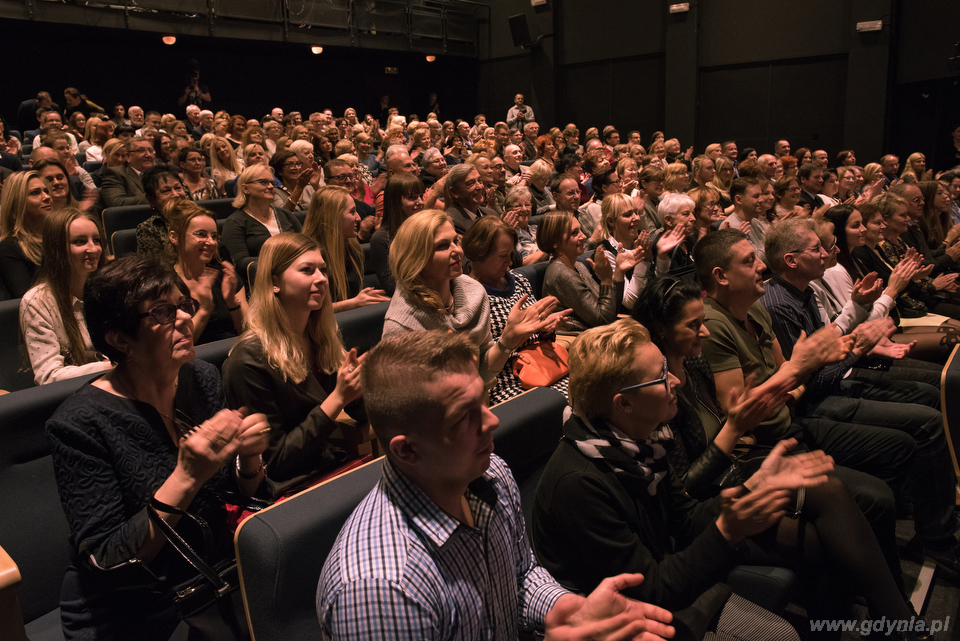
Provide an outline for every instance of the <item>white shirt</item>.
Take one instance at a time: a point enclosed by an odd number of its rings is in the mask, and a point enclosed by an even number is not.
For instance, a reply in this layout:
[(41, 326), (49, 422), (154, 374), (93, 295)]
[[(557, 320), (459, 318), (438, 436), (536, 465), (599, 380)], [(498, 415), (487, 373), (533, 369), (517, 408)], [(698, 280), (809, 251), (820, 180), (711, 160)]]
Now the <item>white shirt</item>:
[[(838, 264), (825, 271), (823, 278), (829, 285), (833, 293), (844, 303), (851, 299), (854, 284), (854, 280), (844, 267)], [(874, 320), (889, 316), (890, 312), (896, 305), (896, 301), (887, 294), (882, 294), (874, 303), (869, 315), (866, 320)]]
[(65, 353), (68, 340), (65, 328), (54, 298), (46, 285), (42, 284), (30, 289), (21, 300), (19, 311), (20, 325), (36, 384), (41, 385), (110, 369), (111, 364), (94, 351), (83, 317), (83, 302), (76, 298), (72, 298), (74, 315), (77, 320), (86, 347), (85, 358), (91, 362), (78, 366), (65, 364)]

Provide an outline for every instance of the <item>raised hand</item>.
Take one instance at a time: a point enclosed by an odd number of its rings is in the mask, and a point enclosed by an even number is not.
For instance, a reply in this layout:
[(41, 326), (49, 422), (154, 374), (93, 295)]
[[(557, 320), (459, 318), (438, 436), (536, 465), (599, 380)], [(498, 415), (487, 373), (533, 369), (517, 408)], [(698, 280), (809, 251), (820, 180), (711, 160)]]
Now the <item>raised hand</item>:
[(511, 349), (515, 349), (521, 345), (531, 336), (536, 333), (553, 333), (563, 320), (572, 313), (570, 309), (554, 312), (559, 303), (558, 299), (552, 296), (548, 296), (524, 307), (529, 296), (525, 295), (518, 300), (509, 313), (506, 324), (501, 336), (501, 342)]
[(358, 357), (356, 349), (352, 348), (346, 355), (338, 371), (335, 392), (339, 393), (344, 405), (346, 405), (360, 397), (362, 393), (360, 376), (362, 364), (366, 354)]
[(857, 281), (854, 285), (851, 297), (855, 303), (862, 307), (867, 308), (872, 307), (873, 303), (879, 298), (883, 291), (883, 284), (882, 280), (878, 279), (876, 272), (872, 272)]
[(813, 487), (827, 482), (827, 475), (834, 470), (834, 460), (822, 451), (806, 452), (793, 456), (788, 456), (787, 453), (797, 446), (797, 439), (787, 439), (779, 442), (763, 462), (759, 470), (748, 479), (745, 484), (748, 488), (754, 489), (765, 488), (773, 490), (795, 490), (801, 487)]
[(809, 336), (803, 331), (794, 346), (789, 365), (796, 370), (797, 377), (802, 377), (828, 364), (842, 361), (849, 351), (847, 346), (835, 324), (831, 324), (821, 328)]
[(760, 389), (752, 389), (755, 376), (751, 375), (746, 379), (743, 393), (732, 403), (727, 415), (727, 423), (731, 425), (736, 433), (740, 436), (755, 429), (763, 419), (770, 415), (772, 410), (786, 401), (791, 383), (789, 379), (785, 379), (778, 385), (767, 385)]
[(244, 419), (239, 411), (225, 409), (218, 412), (212, 417), (181, 437), (179, 443), (177, 471), (192, 484), (203, 485), (229, 460), (237, 453), (242, 444), (242, 440), (237, 438)]
[(614, 270), (606, 256), (602, 247), (598, 247), (594, 255), (594, 259), (587, 259), (588, 264), (602, 283), (612, 281), (614, 274)]
[(661, 235), (656, 244), (658, 255), (666, 255), (673, 251), (678, 246), (682, 243), (685, 238), (684, 228), (678, 225)]

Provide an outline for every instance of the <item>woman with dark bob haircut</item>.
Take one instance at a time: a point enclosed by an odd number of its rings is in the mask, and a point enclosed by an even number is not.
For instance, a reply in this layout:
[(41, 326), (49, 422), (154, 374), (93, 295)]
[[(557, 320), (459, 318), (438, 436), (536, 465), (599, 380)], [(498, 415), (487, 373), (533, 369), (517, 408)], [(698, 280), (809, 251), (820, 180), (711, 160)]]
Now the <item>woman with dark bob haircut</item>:
[(225, 408), (219, 374), (215, 366), (195, 359), (192, 318), (199, 307), (175, 272), (155, 259), (127, 255), (90, 275), (84, 288), (84, 310), (92, 345), (118, 364), (114, 370), (85, 386), (63, 403), (47, 424), (58, 488), (69, 526), (73, 561), (67, 571), (62, 592), (61, 615), (65, 639), (132, 639), (167, 640), (181, 622), (168, 590), (198, 574), (170, 544), (148, 516), (148, 504), (196, 550), (209, 550), (198, 527), (177, 527), (185, 510), (209, 523), (215, 542), (206, 559), (212, 563), (231, 558), (234, 552), (220, 490), (238, 489), (249, 497), (258, 490), (265, 476), (261, 456), (269, 441), (269, 428), (263, 416)]

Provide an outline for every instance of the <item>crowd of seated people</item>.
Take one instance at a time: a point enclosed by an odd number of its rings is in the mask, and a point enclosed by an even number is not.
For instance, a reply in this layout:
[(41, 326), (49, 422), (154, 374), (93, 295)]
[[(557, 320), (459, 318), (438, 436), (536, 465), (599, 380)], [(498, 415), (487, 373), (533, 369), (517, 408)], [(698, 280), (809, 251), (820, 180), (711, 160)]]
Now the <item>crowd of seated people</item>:
[[(928, 165), (925, 154), (886, 155), (861, 168), (853, 151), (796, 150), (780, 139), (772, 149), (740, 149), (732, 139), (708, 144), (700, 154), (657, 131), (645, 148), (637, 130), (623, 136), (614, 128), (541, 127), (520, 93), (503, 122), (441, 120), (438, 114), (369, 116), (273, 111), (258, 119), (187, 105), (183, 117), (121, 106), (109, 117), (73, 89), (66, 102), (88, 106), (65, 117), (51, 101), (37, 97), (34, 132), (21, 141), (3, 129), (0, 207), (0, 280), (5, 298), (19, 299), (24, 361), (38, 385), (104, 370), (51, 418), (48, 429), (76, 559), (66, 578), (62, 614), (67, 638), (133, 638), (149, 623), (154, 638), (168, 637), (177, 616), (150, 593), (106, 585), (100, 571), (130, 555), (174, 578), (185, 572), (143, 512), (150, 501), (173, 526), (187, 507), (223, 526), (222, 488), (274, 499), (299, 491), (348, 461), (331, 439), (347, 418), (371, 425), (387, 458), (382, 482), (347, 524), (321, 579), (316, 603), (321, 624), (336, 640), (418, 635), (425, 622), (460, 639), (457, 626), (515, 637), (518, 627), (545, 630), (561, 639), (610, 632), (684, 637), (798, 638), (788, 622), (732, 593), (722, 582), (735, 563), (794, 567), (810, 617), (839, 618), (859, 595), (875, 618), (911, 619), (893, 527), (898, 516), (913, 518), (919, 546), (953, 583), (960, 582), (954, 476), (940, 407), (940, 371), (960, 337), (960, 167)], [(510, 471), (490, 452), (491, 404), (523, 399), (522, 358), (553, 342), (565, 357), (558, 375), (546, 383), (569, 399), (573, 413), (537, 490), (528, 544)], [(335, 314), (380, 304), (384, 310), (381, 344), (363, 356), (342, 343)], [(134, 255), (111, 256), (100, 213), (125, 205), (144, 206)], [(448, 558), (440, 538), (462, 526), (490, 537), (498, 553), (491, 586), (480, 585), (476, 547), (466, 538)], [(236, 338), (221, 373), (193, 361), (194, 344)], [(363, 555), (412, 553), (424, 567), (398, 568)], [(739, 456), (764, 461), (731, 485)], [(233, 210), (220, 215), (205, 203), (231, 197)], [(397, 528), (419, 532), (399, 549)], [(930, 638), (910, 629), (893, 638)], [(107, 472), (139, 465), (138, 474)]]

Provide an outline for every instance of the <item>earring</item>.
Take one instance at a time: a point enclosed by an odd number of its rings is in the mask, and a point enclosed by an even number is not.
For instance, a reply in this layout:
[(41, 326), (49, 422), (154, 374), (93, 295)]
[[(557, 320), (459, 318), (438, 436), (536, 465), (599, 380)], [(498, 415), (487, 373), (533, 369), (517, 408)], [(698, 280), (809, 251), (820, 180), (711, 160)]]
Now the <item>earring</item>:
[(278, 294), (280, 293), (280, 289), (278, 286), (274, 286), (273, 291), (274, 289), (274, 294)]

